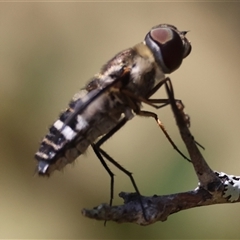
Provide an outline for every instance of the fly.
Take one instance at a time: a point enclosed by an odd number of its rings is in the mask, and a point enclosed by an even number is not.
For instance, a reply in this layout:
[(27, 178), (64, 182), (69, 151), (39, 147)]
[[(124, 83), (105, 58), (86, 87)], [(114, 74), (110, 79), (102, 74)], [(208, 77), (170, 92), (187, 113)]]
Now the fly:
[(106, 153), (100, 146), (113, 135), (131, 119), (136, 115), (151, 117), (155, 119), (177, 151), (181, 153), (176, 147), (165, 131), (158, 117), (155, 113), (141, 110), (141, 103), (145, 103), (157, 108), (167, 105), (169, 103), (167, 99), (149, 99), (169, 78), (165, 78), (165, 74), (169, 74), (179, 68), (184, 58), (188, 56), (191, 51), (191, 45), (186, 36), (187, 31), (179, 31), (175, 26), (167, 24), (161, 24), (152, 28), (147, 34), (144, 41), (134, 46), (119, 53), (110, 60), (104, 65), (99, 73), (95, 75), (89, 83), (72, 98), (67, 109), (61, 113), (59, 117), (50, 128), (48, 133), (43, 139), (35, 156), (38, 162), (37, 169), (39, 175), (48, 176), (56, 170), (60, 170), (68, 164), (73, 162), (77, 157), (84, 153), (89, 146), (91, 146), (104, 167), (111, 177), (111, 195), (110, 206), (113, 198), (113, 174), (107, 165), (104, 159), (105, 158), (129, 176), (136, 191), (140, 195), (137, 187), (131, 173), (126, 170)]

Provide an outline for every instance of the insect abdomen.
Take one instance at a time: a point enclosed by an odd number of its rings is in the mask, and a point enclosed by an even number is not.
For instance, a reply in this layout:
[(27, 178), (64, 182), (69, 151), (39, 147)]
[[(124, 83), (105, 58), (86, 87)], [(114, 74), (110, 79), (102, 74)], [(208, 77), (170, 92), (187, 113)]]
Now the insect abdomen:
[(91, 144), (99, 137), (105, 134), (113, 128), (117, 123), (120, 117), (120, 113), (113, 116), (109, 115), (110, 106), (109, 101), (109, 97), (104, 94), (98, 97), (98, 100), (92, 102), (78, 114), (76, 114), (77, 106), (81, 108), (92, 96), (94, 94), (93, 91), (87, 94), (82, 98), (70, 102), (68, 109), (60, 115), (59, 119), (50, 127), (49, 132), (44, 138), (38, 152), (34, 155), (38, 161), (38, 173), (41, 175), (48, 175), (55, 170), (61, 170), (66, 164), (71, 163), (80, 155), (84, 153), (89, 146)]

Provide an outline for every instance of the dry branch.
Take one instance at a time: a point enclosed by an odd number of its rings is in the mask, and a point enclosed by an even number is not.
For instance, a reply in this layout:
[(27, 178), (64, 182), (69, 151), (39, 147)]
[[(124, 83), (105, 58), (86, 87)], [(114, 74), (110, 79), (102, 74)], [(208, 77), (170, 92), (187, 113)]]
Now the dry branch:
[(197, 207), (222, 203), (231, 203), (240, 201), (240, 177), (225, 174), (225, 173), (214, 172), (207, 163), (199, 150), (189, 129), (189, 117), (183, 112), (184, 106), (180, 101), (176, 101), (174, 97), (171, 81), (170, 80), (165, 83), (167, 93), (169, 98), (173, 113), (182, 138), (188, 150), (194, 169), (199, 181), (198, 185), (195, 190), (179, 193), (161, 196), (156, 195), (149, 197), (142, 196), (142, 203), (145, 210), (145, 214), (146, 218), (144, 218), (141, 206), (139, 202), (139, 196), (135, 193), (120, 193), (119, 196), (124, 199), (124, 204), (119, 206), (110, 206), (107, 204), (102, 204), (90, 210), (83, 209), (82, 212), (84, 216), (99, 220), (115, 221), (119, 223), (127, 222), (131, 222), (143, 225), (148, 225), (158, 221), (165, 221), (169, 215), (173, 214), (182, 210)]

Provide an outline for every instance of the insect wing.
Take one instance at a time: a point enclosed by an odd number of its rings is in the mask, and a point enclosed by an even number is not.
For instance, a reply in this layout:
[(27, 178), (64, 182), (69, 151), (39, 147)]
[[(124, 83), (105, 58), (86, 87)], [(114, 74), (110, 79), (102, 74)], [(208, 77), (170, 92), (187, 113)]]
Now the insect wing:
[[(114, 74), (105, 76), (101, 78), (91, 80), (101, 83), (97, 88), (95, 83), (90, 86), (96, 86), (89, 91), (83, 89), (75, 95), (69, 105), (68, 109), (62, 113), (57, 121), (50, 128), (49, 132), (43, 140), (39, 150), (35, 156), (38, 161), (38, 165), (37, 170), (40, 175), (49, 175), (54, 169), (62, 169), (67, 164), (73, 161), (81, 154), (85, 151), (87, 147), (101, 135), (101, 133), (106, 133), (110, 127), (114, 127), (116, 123), (108, 119), (106, 113), (108, 110), (104, 109), (106, 104), (109, 100), (108, 93), (112, 91), (113, 87), (115, 92), (129, 76), (129, 69), (121, 67), (119, 71), (115, 71)], [(99, 123), (100, 119), (103, 123), (99, 124), (100, 131), (97, 131), (95, 125)], [(103, 119), (101, 117), (102, 113), (105, 113), (106, 124)], [(87, 132), (91, 132), (91, 136), (87, 136)], [(80, 144), (77, 150), (76, 146), (78, 142)], [(91, 140), (84, 139), (84, 137), (89, 139)], [(78, 138), (77, 142), (74, 139)]]

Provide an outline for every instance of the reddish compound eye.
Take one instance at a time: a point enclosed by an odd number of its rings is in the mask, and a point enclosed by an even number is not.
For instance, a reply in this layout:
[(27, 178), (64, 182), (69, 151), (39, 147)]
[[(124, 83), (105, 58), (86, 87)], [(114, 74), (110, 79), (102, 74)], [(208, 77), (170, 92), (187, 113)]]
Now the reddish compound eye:
[(145, 42), (152, 52), (157, 62), (161, 67), (164, 73), (170, 73), (174, 71), (181, 65), (183, 58), (187, 57), (191, 51), (191, 45), (185, 36), (187, 32), (185, 31), (181, 32), (176, 29), (173, 25), (162, 24), (152, 29), (145, 37)]
[(156, 28), (158, 29), (154, 29), (150, 31), (150, 36), (151, 34), (152, 39), (160, 44), (165, 44), (169, 42), (173, 39), (173, 33), (172, 29), (168, 28)]

